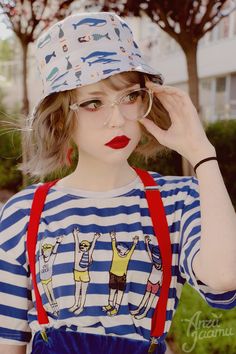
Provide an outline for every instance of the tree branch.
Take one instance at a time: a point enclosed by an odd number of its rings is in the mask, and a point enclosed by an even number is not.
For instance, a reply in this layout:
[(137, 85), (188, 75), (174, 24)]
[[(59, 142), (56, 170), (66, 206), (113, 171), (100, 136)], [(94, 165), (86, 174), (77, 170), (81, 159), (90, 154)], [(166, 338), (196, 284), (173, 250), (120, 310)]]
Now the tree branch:
[(210, 19), (211, 23), (214, 18), (219, 16), (221, 8), (225, 3), (228, 0), (221, 0), (220, 3), (221, 4), (218, 10), (211, 17), (211, 13), (214, 7), (214, 5), (217, 5), (215, 4), (220, 2), (219, 1), (213, 0), (209, 0), (209, 1), (206, 7), (206, 11), (201, 20), (199, 24), (196, 24), (196, 28), (195, 35), (198, 37), (196, 38), (201, 38), (202, 36), (205, 32), (203, 31), (204, 27), (209, 20)]

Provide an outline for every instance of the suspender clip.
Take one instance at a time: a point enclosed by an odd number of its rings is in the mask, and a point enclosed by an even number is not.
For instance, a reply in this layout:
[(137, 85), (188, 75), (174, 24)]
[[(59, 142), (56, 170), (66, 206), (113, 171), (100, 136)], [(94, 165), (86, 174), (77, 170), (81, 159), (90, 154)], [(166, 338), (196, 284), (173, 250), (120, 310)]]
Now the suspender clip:
[(42, 330), (41, 331), (41, 335), (44, 341), (47, 342), (48, 342), (48, 339), (47, 334), (45, 329), (44, 329)]
[(151, 338), (151, 342), (149, 347), (148, 354), (153, 354), (157, 351), (156, 350), (158, 344), (158, 340), (156, 338), (152, 337)]

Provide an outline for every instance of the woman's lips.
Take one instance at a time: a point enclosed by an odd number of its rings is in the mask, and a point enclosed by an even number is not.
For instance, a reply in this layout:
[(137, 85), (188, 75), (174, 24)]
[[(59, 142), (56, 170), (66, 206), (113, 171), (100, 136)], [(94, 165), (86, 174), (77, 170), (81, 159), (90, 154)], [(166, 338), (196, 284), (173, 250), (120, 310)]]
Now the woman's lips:
[(122, 135), (124, 136), (118, 136), (112, 139), (112, 140), (105, 144), (105, 146), (107, 146), (113, 149), (121, 149), (127, 146), (130, 140), (130, 138), (127, 138), (129, 137)]

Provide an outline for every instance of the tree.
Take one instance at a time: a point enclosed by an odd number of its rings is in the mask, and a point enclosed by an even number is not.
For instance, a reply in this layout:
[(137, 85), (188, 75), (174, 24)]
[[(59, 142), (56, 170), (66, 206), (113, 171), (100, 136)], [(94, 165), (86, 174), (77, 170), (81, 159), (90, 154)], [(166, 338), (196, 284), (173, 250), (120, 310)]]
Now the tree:
[[(0, 4), (1, 16), (5, 16), (3, 20), (14, 33), (18, 39), (22, 49), (23, 59), (23, 99), (22, 112), (24, 116), (27, 116), (29, 112), (29, 103), (27, 85), (27, 59), (28, 47), (30, 43), (35, 41), (42, 31), (57, 20), (61, 20), (62, 19), (71, 12), (71, 5), (73, 0), (60, 1), (50, 0), (37, 0), (33, 1), (25, 0), (0, 0)], [(22, 135), (22, 157), (23, 161), (27, 161), (27, 153), (24, 143), (24, 139)], [(23, 183), (25, 186), (27, 182), (26, 176), (24, 176)]]
[(22, 49), (23, 57), (23, 102), (22, 113), (27, 115), (29, 112), (29, 105), (27, 85), (27, 57), (28, 47), (30, 43), (35, 41), (41, 32), (54, 22), (57, 20), (63, 19), (66, 15), (70, 13), (70, 6), (73, 0), (61, 1), (49, 0), (37, 0), (33, 1), (25, 0), (0, 0), (0, 8), (2, 11), (1, 16), (7, 16), (7, 25), (14, 33), (18, 39)]

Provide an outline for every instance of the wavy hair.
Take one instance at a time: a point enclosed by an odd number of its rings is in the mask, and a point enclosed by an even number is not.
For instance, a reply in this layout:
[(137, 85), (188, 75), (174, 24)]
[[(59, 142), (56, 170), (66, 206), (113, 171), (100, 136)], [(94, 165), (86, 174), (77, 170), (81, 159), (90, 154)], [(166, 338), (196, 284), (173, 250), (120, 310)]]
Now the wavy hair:
[[(77, 127), (77, 120), (75, 112), (71, 111), (69, 106), (78, 100), (79, 88), (51, 94), (45, 98), (38, 106), (33, 116), (26, 120), (26, 123), (23, 128), (26, 149), (30, 152), (29, 160), (18, 165), (18, 169), (35, 177), (43, 177), (54, 172), (62, 169), (68, 165), (68, 152), (73, 144), (72, 135)], [(133, 71), (120, 74), (114, 75), (104, 80), (105, 85), (114, 89), (122, 89), (126, 84), (139, 83), (141, 87), (145, 87), (146, 80), (152, 80), (152, 76)], [(148, 158), (153, 157), (161, 151), (168, 149), (163, 146), (141, 125), (142, 136), (140, 142), (134, 152), (147, 160)], [(152, 107), (148, 117), (150, 119), (161, 128), (165, 130), (172, 124), (168, 113), (158, 99), (154, 96)]]

